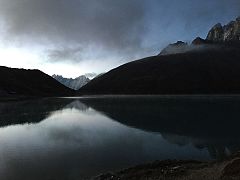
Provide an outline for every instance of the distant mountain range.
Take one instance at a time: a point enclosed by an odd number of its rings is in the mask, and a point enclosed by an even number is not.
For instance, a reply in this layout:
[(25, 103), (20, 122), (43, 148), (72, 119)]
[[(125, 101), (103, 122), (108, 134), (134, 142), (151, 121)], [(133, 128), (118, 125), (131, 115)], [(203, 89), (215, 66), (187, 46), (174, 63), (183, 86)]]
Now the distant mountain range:
[(75, 94), (75, 91), (72, 90), (66, 87), (58, 82), (50, 76), (44, 73), (39, 70), (31, 70), (21, 69), (11, 68), (0, 66), (0, 97), (17, 96), (71, 96)]
[(52, 77), (62, 84), (65, 85), (65, 86), (75, 90), (78, 90), (89, 82), (90, 82), (90, 79), (88, 78), (84, 75), (78, 77), (74, 79), (70, 78), (64, 78), (63, 76), (59, 75), (53, 75)]
[(101, 76), (93, 80), (79, 90), (79, 94), (240, 94), (240, 17), (225, 26), (219, 24), (213, 27), (209, 32), (206, 39), (198, 37), (189, 44), (179, 41), (164, 48), (158, 56), (150, 57), (128, 63), (116, 68)]

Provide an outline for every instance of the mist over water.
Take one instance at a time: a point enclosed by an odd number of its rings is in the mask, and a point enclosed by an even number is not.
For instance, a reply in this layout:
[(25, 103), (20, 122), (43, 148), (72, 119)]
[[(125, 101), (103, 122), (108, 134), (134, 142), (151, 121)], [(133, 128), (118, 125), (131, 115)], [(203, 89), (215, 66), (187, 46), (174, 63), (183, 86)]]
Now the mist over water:
[(17, 179), (42, 179), (79, 179), (140, 164), (165, 159), (192, 159), (201, 160), (220, 159), (239, 150), (240, 146), (239, 138), (240, 134), (237, 129), (240, 116), (240, 98), (228, 98), (220, 97), (212, 98), (166, 97), (153, 96), (149, 97), (115, 97), (68, 99), (48, 99), (20, 102), (0, 103), (0, 180)]

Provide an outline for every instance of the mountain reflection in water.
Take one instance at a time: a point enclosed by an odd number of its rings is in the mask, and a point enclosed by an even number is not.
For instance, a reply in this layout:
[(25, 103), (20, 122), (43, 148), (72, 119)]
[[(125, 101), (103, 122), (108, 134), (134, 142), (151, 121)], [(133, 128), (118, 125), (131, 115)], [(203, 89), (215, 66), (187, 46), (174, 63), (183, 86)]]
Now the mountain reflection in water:
[(240, 97), (172, 97), (150, 96), (148, 97), (114, 97), (67, 99), (61, 98), (16, 102), (0, 103), (0, 173), (0, 180), (15, 179), (76, 179), (96, 175), (100, 173), (127, 167), (156, 160), (169, 159), (194, 159), (205, 160), (222, 158), (240, 149), (240, 133), (238, 129), (240, 114)]

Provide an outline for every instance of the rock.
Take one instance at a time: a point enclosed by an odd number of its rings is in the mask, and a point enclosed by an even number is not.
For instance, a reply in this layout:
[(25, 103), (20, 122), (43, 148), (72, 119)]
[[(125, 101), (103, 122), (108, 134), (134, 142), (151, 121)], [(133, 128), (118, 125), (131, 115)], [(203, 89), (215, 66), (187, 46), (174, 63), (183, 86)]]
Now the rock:
[(198, 37), (192, 41), (192, 45), (201, 45), (206, 44), (206, 40), (203, 39), (199, 37)]
[(209, 32), (207, 36), (206, 40), (210, 41), (219, 42), (223, 41), (224, 37), (224, 31), (222, 25), (219, 23), (215, 25)]
[(233, 21), (232, 21), (223, 27), (224, 31), (223, 37), (224, 35), (223, 40), (225, 41), (229, 41), (234, 40), (234, 26), (235, 22)]
[(159, 55), (162, 55), (175, 54), (183, 53), (187, 51), (189, 47), (188, 44), (182, 41), (176, 41), (178, 42), (169, 45), (165, 48), (163, 49)]
[(177, 41), (177, 42), (170, 45), (175, 46), (184, 46), (188, 44), (182, 41)]
[(219, 23), (214, 26), (209, 32), (207, 36), (206, 40), (214, 42), (225, 42), (240, 41), (240, 17), (238, 17), (235, 21), (231, 21), (231, 22), (224, 26), (223, 26)]
[(240, 158), (235, 158), (224, 167), (222, 175), (224, 177), (240, 177)]
[(115, 175), (111, 173), (105, 173), (107, 174), (102, 174), (92, 179), (95, 180), (119, 180), (120, 178)]

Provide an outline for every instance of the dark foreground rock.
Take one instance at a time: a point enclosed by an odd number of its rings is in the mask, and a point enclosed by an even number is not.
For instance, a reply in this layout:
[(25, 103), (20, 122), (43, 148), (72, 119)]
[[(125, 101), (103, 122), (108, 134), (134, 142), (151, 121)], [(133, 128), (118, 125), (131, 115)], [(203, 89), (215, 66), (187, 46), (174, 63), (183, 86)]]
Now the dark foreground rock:
[(186, 161), (174, 160), (157, 161), (153, 163), (149, 164), (141, 165), (113, 173), (109, 173), (103, 174), (93, 178), (95, 180), (203, 180), (201, 179), (208, 180), (236, 180), (240, 179), (240, 153), (236, 154), (223, 161), (211, 162), (203, 162), (187, 160)]

